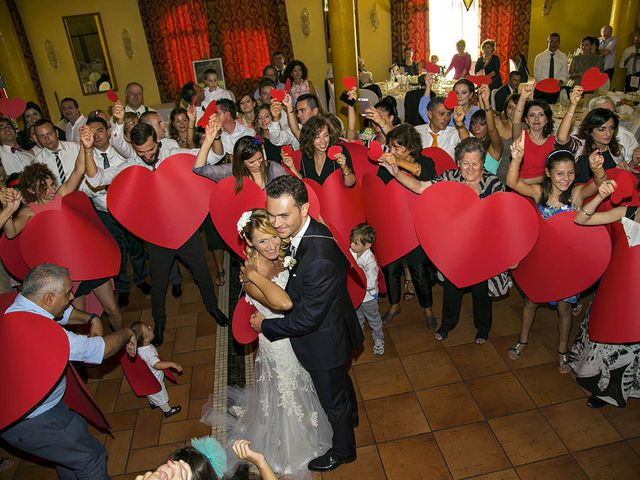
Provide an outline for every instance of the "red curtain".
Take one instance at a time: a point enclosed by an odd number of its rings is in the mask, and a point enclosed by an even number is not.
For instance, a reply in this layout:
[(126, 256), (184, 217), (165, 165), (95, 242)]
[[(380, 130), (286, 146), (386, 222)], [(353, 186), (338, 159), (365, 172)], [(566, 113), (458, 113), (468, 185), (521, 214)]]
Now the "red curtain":
[(531, 11), (531, 0), (479, 0), (479, 14), (481, 41), (492, 37), (496, 42), (496, 52), (501, 61), (501, 78), (506, 82), (509, 70), (509, 59), (515, 59), (520, 52), (527, 58), (528, 54)]
[(430, 56), (429, 37), (429, 0), (393, 0), (391, 4), (392, 48), (392, 53), (395, 62), (404, 59), (404, 49), (408, 47), (412, 47), (414, 51), (414, 60), (423, 65), (425, 61), (429, 61)]
[(138, 0), (139, 8), (144, 27), (162, 102), (172, 102), (179, 99), (181, 87), (186, 83), (194, 80), (192, 61), (210, 58), (210, 50), (208, 29), (205, 14), (205, 0)]

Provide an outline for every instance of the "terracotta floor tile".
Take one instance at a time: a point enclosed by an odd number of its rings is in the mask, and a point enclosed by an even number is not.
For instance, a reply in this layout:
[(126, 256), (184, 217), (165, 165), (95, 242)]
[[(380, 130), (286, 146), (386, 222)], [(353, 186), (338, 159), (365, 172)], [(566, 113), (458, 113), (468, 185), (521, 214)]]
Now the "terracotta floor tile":
[(197, 314), (197, 328), (196, 333), (197, 337), (199, 337), (211, 335), (215, 335), (216, 331), (215, 327), (216, 323), (207, 312), (202, 312)]
[(543, 408), (542, 411), (546, 418), (568, 448), (573, 452), (611, 443), (621, 440), (620, 436), (613, 427), (599, 411), (587, 407), (583, 400), (577, 400)]
[(358, 403), (359, 421), (359, 425), (355, 428), (356, 444), (359, 447), (374, 444), (375, 442), (368, 415), (363, 401)]
[(186, 420), (188, 416), (187, 406), (189, 405), (189, 398), (190, 384), (179, 384), (174, 386), (167, 385), (167, 391), (169, 395), (169, 402), (171, 406), (179, 405), (183, 408), (181, 412), (168, 418), (162, 418), (163, 423), (180, 421), (182, 420)]
[(122, 383), (122, 379), (117, 379), (113, 380), (107, 380), (101, 381), (94, 396), (97, 404), (103, 413), (109, 413), (113, 412), (117, 401), (121, 383)]
[(555, 359), (538, 339), (534, 334), (530, 336), (526, 349), (522, 351), (521, 357), (516, 360), (511, 360), (508, 355), (509, 348), (515, 345), (517, 341), (518, 335), (514, 335), (495, 337), (491, 337), (491, 342), (496, 350), (511, 369), (519, 369), (531, 366), (554, 362)]
[(521, 326), (521, 312), (516, 310), (510, 305), (500, 301), (493, 304), (493, 319), (490, 334), (491, 338), (499, 337), (507, 335), (517, 334), (520, 330)]
[(382, 464), (376, 448), (372, 445), (357, 448), (357, 459), (355, 462), (341, 466), (336, 470), (323, 474), (322, 478), (326, 480), (350, 480), (356, 478), (371, 480), (385, 480), (385, 476)]
[(454, 363), (462, 375), (463, 379), (467, 379), (499, 373), (509, 369), (494, 349), (489, 341), (483, 345), (476, 345), (475, 343), (448, 348), (447, 349)]
[(563, 444), (540, 412), (536, 410), (500, 418), (489, 420), (490, 425), (503, 448), (506, 452), (513, 465), (522, 465), (568, 453)]
[(211, 427), (200, 422), (199, 419), (190, 419), (181, 421), (164, 423), (161, 426), (158, 444), (172, 443), (190, 440), (191, 438), (211, 435)]
[(194, 350), (196, 334), (196, 324), (191, 325), (187, 325), (176, 329), (176, 335), (174, 343), (174, 349), (173, 351), (174, 355), (178, 353), (190, 352)]
[(473, 477), (473, 480), (520, 480), (515, 470), (513, 469), (506, 469), (508, 470), (503, 470), (482, 475)]
[(562, 456), (533, 463), (517, 467), (516, 470), (521, 480), (587, 480), (588, 478), (584, 472), (574, 459), (569, 455)]
[(640, 473), (640, 456), (630, 447), (625, 443), (616, 443), (576, 453), (575, 456), (576, 460), (582, 468), (592, 480), (603, 480), (607, 479), (626, 480), (637, 480)]
[(108, 461), (107, 470), (111, 476), (112, 475), (122, 474), (125, 472), (133, 433), (133, 430), (127, 430), (123, 431), (115, 432), (113, 437), (108, 436), (105, 444), (108, 454)]
[(514, 372), (531, 397), (539, 407), (585, 397), (584, 393), (571, 376), (567, 374), (562, 374), (558, 372), (556, 364), (552, 363), (524, 368)]
[(57, 480), (58, 478), (56, 471), (53, 467), (49, 467), (38, 465), (34, 465), (32, 464), (25, 468), (19, 468), (15, 473), (12, 478), (15, 480)]
[(480, 410), (470, 394), (466, 386), (462, 383), (455, 383), (425, 390), (415, 391), (431, 427), (434, 431), (479, 421), (484, 419)]
[(202, 302), (203, 301), (197, 301), (195, 302), (182, 304), (179, 311), (181, 315), (194, 314), (202, 313), (206, 313), (206, 308)]
[(144, 408), (148, 408), (149, 403), (146, 397), (139, 398), (132, 393), (122, 393), (118, 395), (118, 396), (115, 408), (115, 412), (130, 410), (135, 410)]
[(397, 353), (395, 346), (390, 334), (386, 330), (384, 341), (385, 342), (383, 355), (377, 355), (373, 354), (373, 342), (370, 330), (366, 330), (365, 333), (365, 339), (363, 344), (363, 348), (361, 353), (354, 362), (355, 365), (358, 365), (375, 361), (378, 361), (396, 357)]
[(640, 402), (636, 399), (630, 398), (627, 404), (624, 408), (618, 408), (610, 406), (600, 409), (600, 411), (609, 421), (623, 437), (627, 439), (640, 436)]
[(208, 365), (197, 365), (192, 368), (191, 386), (190, 397), (192, 399), (207, 397), (212, 393), (213, 387), (214, 371), (215, 367), (212, 363)]
[(436, 350), (442, 348), (441, 343), (437, 342), (434, 337), (432, 332), (427, 329), (425, 322), (417, 322), (399, 326), (391, 326), (387, 329), (393, 341), (395, 348), (399, 355), (406, 355), (420, 352)]
[(184, 367), (189, 366), (201, 365), (205, 365), (213, 363), (214, 355), (214, 349), (205, 349), (207, 350), (202, 350), (183, 353), (173, 355), (172, 360), (180, 364)]
[[(477, 332), (473, 324), (471, 314), (463, 311), (460, 320), (455, 329), (450, 331), (446, 340), (445, 339), (441, 344), (447, 348), (473, 343)], [(440, 325), (440, 320), (438, 323), (438, 328)]]
[(389, 396), (372, 400), (369, 400), (365, 402), (367, 412), (373, 433), (377, 443), (429, 432), (430, 429), (419, 403), (414, 392), (409, 392), (404, 394)]
[(413, 387), (416, 390), (444, 384), (452, 383), (462, 380), (456, 368), (448, 354), (444, 349), (434, 351), (415, 354), (401, 357), (402, 362)]
[(162, 413), (157, 409), (152, 410), (149, 408), (138, 410), (137, 420), (134, 431), (131, 447), (133, 449), (142, 448), (157, 445), (162, 419)]
[(509, 468), (511, 464), (487, 424), (483, 422), (433, 432), (436, 440), (455, 479), (463, 478), (497, 471)]
[(627, 440), (628, 444), (634, 449), (636, 453), (640, 454), (640, 437), (638, 437), (633, 439)]
[(433, 480), (449, 480), (451, 476), (441, 453), (431, 433), (378, 444), (378, 448), (388, 480), (422, 480), (426, 479)]
[(127, 473), (153, 470), (158, 466), (165, 463), (170, 453), (184, 446), (184, 442), (176, 443), (131, 450), (127, 466)]
[(191, 399), (189, 405), (188, 418), (191, 419), (196, 418), (200, 419), (203, 405), (209, 400), (209, 396), (196, 399)]
[(475, 379), (466, 382), (468, 387), (477, 404), (487, 419), (488, 418), (499, 417), (535, 408), (535, 404), (521, 385), (511, 372), (507, 372), (499, 374)]
[(195, 313), (181, 313), (180, 315), (168, 316), (166, 324), (167, 328), (181, 328), (187, 326), (193, 326), (197, 325), (198, 315)]
[(195, 349), (198, 350), (211, 349), (215, 347), (215, 342), (216, 340), (215, 335), (207, 335), (205, 336), (200, 336), (196, 337), (195, 342)]
[(137, 416), (137, 410), (131, 410), (127, 411), (109, 414), (105, 414), (105, 417), (109, 423), (111, 427), (112, 431), (128, 430), (132, 430), (134, 429)]
[(399, 359), (393, 359), (361, 365), (357, 365), (353, 366), (360, 391), (364, 400), (367, 400), (410, 391), (411, 387), (409, 380)]

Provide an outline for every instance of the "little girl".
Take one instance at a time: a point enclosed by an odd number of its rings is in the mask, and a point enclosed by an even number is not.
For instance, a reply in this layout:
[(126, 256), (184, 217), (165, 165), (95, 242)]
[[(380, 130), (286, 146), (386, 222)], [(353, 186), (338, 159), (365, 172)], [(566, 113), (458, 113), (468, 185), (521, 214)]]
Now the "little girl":
[(163, 370), (167, 368), (172, 368), (181, 374), (183, 370), (182, 366), (175, 362), (160, 360), (157, 350), (151, 343), (154, 337), (154, 333), (152, 328), (140, 321), (136, 321), (130, 327), (136, 336), (138, 349), (137, 352), (140, 357), (148, 366), (161, 385), (161, 391), (147, 396), (152, 409), (159, 407), (163, 412), (164, 416), (168, 418), (180, 412), (182, 407), (179, 405), (172, 407), (169, 404), (169, 400), (168, 393), (164, 384), (164, 374)]

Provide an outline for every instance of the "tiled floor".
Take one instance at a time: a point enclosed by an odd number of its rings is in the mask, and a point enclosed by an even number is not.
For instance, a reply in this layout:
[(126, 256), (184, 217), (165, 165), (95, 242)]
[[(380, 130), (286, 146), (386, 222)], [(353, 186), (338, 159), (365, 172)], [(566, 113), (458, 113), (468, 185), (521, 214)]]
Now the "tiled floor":
[[(586, 394), (569, 375), (558, 374), (555, 364), (557, 326), (554, 313), (546, 308), (540, 309), (528, 349), (520, 361), (511, 361), (505, 352), (516, 338), (522, 301), (514, 289), (510, 298), (494, 304), (494, 324), (488, 344), (475, 346), (469, 298), (465, 297), (460, 324), (444, 343), (438, 343), (426, 329), (416, 299), (402, 302), (402, 311), (386, 330), (385, 355), (377, 357), (371, 353), (372, 343), (368, 333), (364, 353), (354, 362), (352, 372), (360, 406), (360, 425), (357, 430), (358, 461), (323, 476), (327, 479), (455, 479), (470, 478), (500, 480), (515, 479), (640, 479), (640, 401), (631, 400), (626, 409), (607, 407), (595, 411), (585, 406)], [(199, 423), (200, 409), (214, 386), (215, 324), (204, 311), (194, 284), (186, 282), (182, 299), (168, 298), (169, 317), (165, 343), (161, 348), (161, 355), (183, 364), (185, 371), (176, 384), (168, 387), (171, 402), (183, 405), (183, 412), (167, 420), (157, 410), (149, 410), (146, 399), (135, 398), (119, 368), (106, 366), (90, 369), (90, 388), (113, 428), (113, 437), (93, 431), (105, 443), (109, 453), (109, 472), (115, 479), (128, 479), (163, 462), (169, 452), (184, 445), (192, 437), (210, 434), (209, 428)], [(54, 470), (18, 459), (13, 469), (0, 475), (0, 480), (55, 479)], [(139, 319), (150, 321), (149, 301), (136, 291), (126, 312), (127, 323)], [(434, 288), (436, 314), (440, 313), (441, 287)]]

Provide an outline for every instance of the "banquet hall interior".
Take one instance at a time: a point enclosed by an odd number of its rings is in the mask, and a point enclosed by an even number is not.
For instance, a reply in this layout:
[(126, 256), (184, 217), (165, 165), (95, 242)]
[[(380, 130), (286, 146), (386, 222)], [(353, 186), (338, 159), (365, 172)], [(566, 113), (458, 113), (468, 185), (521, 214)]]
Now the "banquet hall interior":
[[(74, 99), (85, 117), (99, 110), (111, 116), (113, 91), (123, 104), (132, 83), (143, 88), (143, 105), (161, 114), (169, 132), (170, 112), (177, 106), (189, 107), (182, 92), (188, 81), (205, 85), (206, 69), (216, 69), (219, 85), (230, 93), (234, 105), (247, 95), (257, 100), (264, 67), (274, 63), (274, 52), (281, 52), (285, 64), (297, 59), (304, 63), (322, 111), (335, 113), (346, 130), (348, 119), (341, 78), (354, 77), (360, 82), (358, 95), (374, 105), (385, 97), (393, 97), (400, 121), (421, 124), (417, 106), (424, 92), (423, 70), (436, 65), (437, 78), (432, 91), (446, 97), (454, 86), (452, 64), (458, 40), (465, 40), (473, 72), (486, 39), (493, 39), (503, 86), (512, 71), (529, 72), (519, 88), (534, 82), (536, 57), (547, 50), (549, 34), (556, 33), (569, 61), (578, 54), (584, 37), (600, 37), (601, 27), (610, 25), (618, 44), (612, 75), (596, 94), (612, 97), (621, 124), (640, 142), (640, 93), (630, 85), (620, 57), (640, 30), (640, 3), (636, 0), (67, 0), (0, 0), (0, 97), (19, 98), (39, 104), (43, 116), (64, 130), (63, 99)], [(608, 405), (597, 409), (586, 405), (591, 393), (576, 382), (575, 374), (558, 372), (558, 320), (555, 308), (540, 305), (523, 356), (514, 360), (510, 347), (519, 342), (524, 295), (515, 285), (504, 298), (493, 300), (493, 323), (487, 343), (478, 342), (471, 295), (464, 295), (458, 326), (439, 341), (425, 325), (423, 309), (405, 277), (399, 308), (385, 322), (384, 355), (374, 354), (370, 330), (366, 326), (364, 347), (349, 369), (360, 413), (356, 430), (357, 460), (334, 471), (315, 475), (319, 479), (468, 479), (638, 479), (640, 474), (640, 398), (629, 398), (624, 408)], [(165, 381), (172, 404), (181, 405), (181, 412), (169, 417), (150, 407), (147, 398), (135, 395), (116, 358), (86, 369), (86, 386), (111, 427), (107, 433), (89, 424), (89, 432), (106, 447), (109, 477), (130, 480), (164, 463), (172, 451), (189, 445), (192, 438), (212, 435), (224, 443), (224, 432), (200, 422), (201, 410), (211, 395), (223, 395), (228, 387), (253, 383), (255, 345), (235, 342), (231, 327), (217, 325), (207, 311), (191, 272), (183, 265), (181, 295), (167, 291), (164, 342), (157, 348), (161, 358), (179, 363), (184, 370), (174, 383)], [(230, 248), (217, 260), (201, 235), (220, 308), (230, 319), (242, 290), (239, 261)], [(0, 440), (0, 457), (6, 462), (0, 480), (56, 479), (54, 466), (23, 453)], [(149, 296), (134, 287), (121, 310), (125, 326), (137, 321), (154, 324)], [(571, 315), (571, 346), (594, 294), (586, 291)], [(570, 107), (570, 80), (551, 109), (557, 127)], [(444, 290), (442, 282), (433, 277), (433, 315), (441, 319)], [(418, 66), (417, 75), (401, 69), (409, 47)], [(389, 298), (380, 296), (380, 314), (390, 311)], [(574, 114), (580, 119), (588, 113), (585, 99)], [(242, 470), (236, 478), (256, 478), (254, 471)], [(25, 129), (24, 118), (18, 118), (16, 128)], [(357, 129), (365, 118), (356, 116)]]

